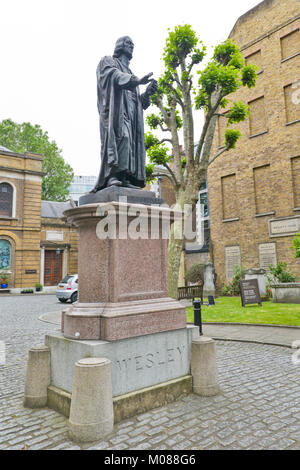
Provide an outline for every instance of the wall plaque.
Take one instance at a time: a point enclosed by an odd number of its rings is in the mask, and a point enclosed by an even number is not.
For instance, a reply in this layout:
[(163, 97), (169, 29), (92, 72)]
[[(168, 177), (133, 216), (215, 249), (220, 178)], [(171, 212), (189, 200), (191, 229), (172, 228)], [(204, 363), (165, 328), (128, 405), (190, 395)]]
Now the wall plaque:
[(25, 270), (25, 274), (36, 274), (37, 272), (37, 270)]
[(49, 241), (63, 241), (64, 239), (64, 233), (59, 231), (46, 231), (46, 240)]
[(271, 265), (276, 266), (277, 264), (276, 247), (276, 243), (263, 243), (259, 244), (259, 267), (269, 272), (269, 266)]
[(238, 245), (236, 246), (225, 247), (225, 260), (226, 274), (226, 278), (227, 280), (232, 279), (234, 272), (235, 265), (236, 266), (241, 266), (241, 261), (240, 248)]
[(253, 304), (258, 303), (261, 307), (261, 299), (259, 290), (258, 281), (257, 279), (253, 279), (249, 280), (241, 280), (240, 283), (241, 296), (242, 304), (243, 307), (248, 304)]
[(299, 231), (300, 229), (300, 217), (289, 217), (291, 218), (281, 219), (278, 220), (274, 219), (269, 221), (269, 231), (270, 237), (274, 237), (287, 236), (293, 235)]

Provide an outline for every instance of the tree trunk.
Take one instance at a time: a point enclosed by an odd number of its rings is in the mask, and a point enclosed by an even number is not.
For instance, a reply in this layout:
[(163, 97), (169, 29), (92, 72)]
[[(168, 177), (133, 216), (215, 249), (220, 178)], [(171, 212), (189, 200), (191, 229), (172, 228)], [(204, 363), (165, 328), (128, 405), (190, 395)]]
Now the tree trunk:
[[(178, 296), (178, 284), (180, 263), (182, 250), (184, 249), (185, 245), (184, 233), (182, 231), (184, 227), (182, 221), (175, 220), (171, 227), (168, 248), (168, 269), (169, 291), (170, 297), (177, 298)], [(176, 194), (176, 205), (178, 209), (184, 211), (184, 204), (190, 204), (193, 208), (198, 200), (199, 182), (194, 178), (188, 182), (186, 190), (182, 190)]]
[(169, 243), (168, 246), (168, 271), (169, 289), (169, 293), (170, 297), (177, 299), (178, 293), (178, 283), (179, 271), (180, 265), (181, 253), (184, 247), (184, 242), (183, 238), (181, 239), (176, 238), (175, 234), (176, 230), (176, 225), (180, 224), (180, 222), (176, 221), (171, 226)]

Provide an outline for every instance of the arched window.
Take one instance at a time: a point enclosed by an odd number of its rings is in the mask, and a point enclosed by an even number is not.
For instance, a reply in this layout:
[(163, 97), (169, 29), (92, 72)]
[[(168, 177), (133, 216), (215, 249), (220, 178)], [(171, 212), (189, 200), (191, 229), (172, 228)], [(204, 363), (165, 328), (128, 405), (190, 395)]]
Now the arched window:
[(12, 217), (13, 205), (13, 188), (10, 184), (6, 183), (0, 183), (0, 216), (8, 217)]
[(0, 239), (0, 270), (3, 269), (10, 269), (11, 263), (11, 245), (8, 241), (4, 239)]

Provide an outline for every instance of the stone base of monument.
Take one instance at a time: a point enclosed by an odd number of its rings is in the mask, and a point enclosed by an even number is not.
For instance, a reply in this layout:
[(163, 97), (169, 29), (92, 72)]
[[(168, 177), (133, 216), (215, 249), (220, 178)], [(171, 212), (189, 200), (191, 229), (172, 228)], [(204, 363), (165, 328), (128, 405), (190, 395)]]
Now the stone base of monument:
[(111, 361), (112, 392), (114, 406), (115, 422), (122, 420), (165, 404), (176, 399), (181, 395), (192, 391), (192, 382), (190, 374), (191, 352), (191, 342), (199, 336), (199, 328), (194, 326), (188, 326), (181, 329), (145, 335), (114, 341), (87, 341), (67, 339), (59, 332), (47, 335), (45, 341), (51, 352), (51, 384), (48, 390), (48, 406), (68, 416), (74, 378), (75, 363), (84, 358), (93, 357), (105, 357)]
[[(62, 331), (46, 336), (46, 346), (51, 350), (51, 383), (48, 389), (48, 406), (69, 415), (72, 396), (75, 364), (86, 358), (104, 358), (110, 360), (113, 405), (115, 422), (165, 404), (192, 390), (191, 370), (191, 347), (193, 340), (200, 335), (196, 326), (186, 326), (186, 310), (178, 301), (168, 297), (168, 262), (167, 247), (170, 224), (177, 218), (182, 218), (182, 213), (163, 207), (152, 192), (119, 188), (109, 188), (84, 199), (85, 204), (65, 212), (68, 222), (78, 227), (79, 237), (78, 275), (79, 279), (79, 300), (62, 314)], [(130, 202), (119, 201), (120, 196), (130, 197)], [(81, 402), (86, 402), (83, 395)]]
[(116, 341), (122, 339), (146, 335), (159, 332), (175, 330), (185, 328), (186, 324), (185, 310), (180, 303), (171, 298), (159, 298), (155, 299), (133, 301), (129, 302), (84, 304), (79, 302), (75, 304), (67, 311), (63, 311), (62, 316), (62, 331), (65, 337), (70, 339), (95, 340), (101, 339), (107, 341)]

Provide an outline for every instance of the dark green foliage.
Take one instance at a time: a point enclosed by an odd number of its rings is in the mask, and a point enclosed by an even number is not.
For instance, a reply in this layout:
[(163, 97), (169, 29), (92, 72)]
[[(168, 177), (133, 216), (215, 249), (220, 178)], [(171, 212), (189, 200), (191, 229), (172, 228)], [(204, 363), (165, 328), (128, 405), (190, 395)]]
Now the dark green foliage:
[(233, 105), (226, 114), (226, 115), (228, 119), (228, 124), (238, 123), (239, 122), (243, 121), (248, 117), (249, 117), (250, 112), (249, 110), (249, 106), (241, 102), (235, 102)]
[(149, 148), (148, 151), (148, 156), (150, 157), (150, 161), (156, 165), (165, 165), (163, 164), (168, 163), (171, 161), (172, 157), (173, 156), (169, 155), (169, 151), (167, 147), (163, 144), (157, 144), (159, 145), (154, 145)]
[(196, 34), (192, 29), (191, 26), (186, 24), (182, 26), (176, 26), (174, 32), (170, 31), (167, 39), (163, 57), (167, 69), (176, 69), (180, 63), (188, 54), (193, 53), (198, 61), (202, 60), (201, 57), (202, 52), (198, 49), (194, 50), (196, 48), (198, 41)]
[(232, 129), (226, 129), (225, 134), (225, 145), (227, 149), (231, 149), (235, 148), (236, 143), (241, 135), (240, 131), (237, 129), (238, 130)]
[(230, 280), (226, 283), (224, 283), (222, 290), (222, 295), (227, 296), (233, 296), (240, 295), (240, 280), (242, 279), (243, 273), (242, 269), (241, 267), (237, 265), (234, 269), (234, 273), (232, 279)]
[(195, 264), (191, 266), (191, 267), (187, 272), (185, 276), (185, 280), (188, 282), (194, 283), (203, 282), (203, 269), (202, 265), (198, 264)]
[(287, 263), (281, 262), (279, 262), (276, 266), (270, 265), (269, 267), (270, 271), (270, 275), (268, 277), (270, 283), (274, 282), (282, 283), (295, 282), (297, 278), (297, 276), (296, 276), (287, 270), (286, 269)]
[(145, 146), (147, 151), (150, 147), (151, 147), (155, 145), (159, 145), (160, 144), (160, 140), (151, 133), (149, 132), (147, 133), (145, 133)]
[(149, 183), (154, 180), (155, 166), (156, 165), (151, 164), (147, 164), (145, 168), (146, 172), (146, 179), (147, 183)]
[(151, 129), (157, 129), (158, 126), (163, 124), (163, 120), (161, 116), (155, 115), (153, 112), (152, 114), (147, 116), (146, 119), (146, 121)]

